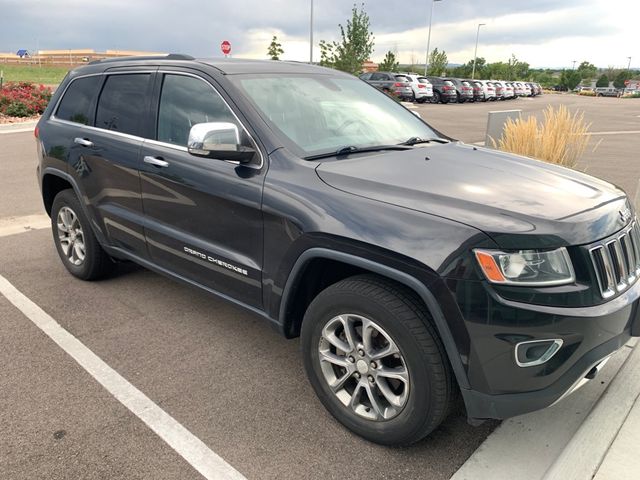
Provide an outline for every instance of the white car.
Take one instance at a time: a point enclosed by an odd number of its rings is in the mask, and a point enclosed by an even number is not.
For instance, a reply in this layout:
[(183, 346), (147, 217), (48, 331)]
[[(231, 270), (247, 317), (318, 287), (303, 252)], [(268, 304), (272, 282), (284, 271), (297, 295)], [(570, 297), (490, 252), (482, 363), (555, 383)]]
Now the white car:
[(405, 74), (406, 77), (409, 78), (411, 87), (413, 91), (415, 102), (423, 103), (429, 100), (433, 97), (433, 89), (432, 85), (427, 78), (419, 75), (411, 74)]
[(495, 86), (492, 81), (484, 80), (473, 80), (482, 87), (482, 89), (484, 96), (484, 101), (496, 100), (497, 98)]
[(510, 99), (514, 97), (515, 95), (513, 86), (510, 82), (500, 81), (496, 81), (498, 82), (494, 82), (497, 88), (498, 87), (502, 87), (501, 89), (501, 93), (500, 98), (504, 100)]
[(514, 84), (513, 82), (514, 87), (515, 95), (519, 97), (526, 96), (526, 91), (523, 84), (519, 82), (515, 82)]

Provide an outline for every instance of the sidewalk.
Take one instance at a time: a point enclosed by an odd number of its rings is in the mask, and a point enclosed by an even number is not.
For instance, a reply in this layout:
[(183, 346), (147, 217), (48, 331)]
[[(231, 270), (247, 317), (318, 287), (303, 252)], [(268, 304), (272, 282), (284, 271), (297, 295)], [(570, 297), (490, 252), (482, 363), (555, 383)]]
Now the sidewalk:
[(39, 120), (30, 120), (30, 121), (8, 124), (0, 124), (0, 134), (15, 133), (33, 131), (38, 121)]
[(640, 456), (637, 451), (640, 445), (640, 348), (634, 348), (638, 340), (634, 339), (610, 359), (597, 377), (582, 388), (559, 403), (546, 409), (504, 421), (453, 476), (451, 480), (592, 480), (640, 480)]

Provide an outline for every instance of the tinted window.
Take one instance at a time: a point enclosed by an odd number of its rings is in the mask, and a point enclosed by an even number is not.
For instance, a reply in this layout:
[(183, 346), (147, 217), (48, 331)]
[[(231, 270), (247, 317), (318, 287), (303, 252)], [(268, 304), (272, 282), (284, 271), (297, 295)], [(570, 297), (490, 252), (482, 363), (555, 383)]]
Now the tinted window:
[(174, 75), (165, 75), (161, 94), (158, 118), (157, 140), (177, 145), (186, 146), (190, 129), (194, 124), (210, 122), (228, 122), (237, 123), (235, 118), (220, 96), (213, 89), (210, 85), (199, 79), (190, 76)]
[(90, 124), (91, 111), (90, 111), (94, 97), (102, 80), (102, 76), (92, 76), (90, 77), (80, 78), (71, 82), (62, 99), (55, 114), (57, 118), (87, 125)]
[(396, 77), (395, 75), (395, 80), (397, 80), (399, 82), (410, 82), (410, 80), (408, 77), (401, 75), (397, 75)]
[(359, 78), (363, 80), (369, 80), (372, 74), (370, 73), (365, 73), (361, 75), (360, 76)]
[(371, 80), (374, 81), (378, 81), (383, 80), (387, 77), (383, 74), (379, 73), (374, 73), (373, 75), (372, 73)]
[(146, 104), (146, 92), (150, 74), (120, 74), (118, 75), (110, 75), (107, 79), (99, 99), (96, 115), (96, 127), (120, 132), (138, 136), (142, 136), (142, 120)]
[(418, 82), (424, 84), (428, 84), (430, 83), (428, 79), (421, 77), (419, 77), (418, 80)]

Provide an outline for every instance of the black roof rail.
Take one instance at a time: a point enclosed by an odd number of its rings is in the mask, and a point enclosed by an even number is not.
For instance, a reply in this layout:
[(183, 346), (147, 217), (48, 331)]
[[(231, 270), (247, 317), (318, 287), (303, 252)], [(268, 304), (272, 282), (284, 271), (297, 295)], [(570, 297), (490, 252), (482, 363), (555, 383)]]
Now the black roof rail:
[(186, 54), (174, 53), (166, 55), (136, 56), (130, 56), (107, 58), (95, 60), (88, 63), (89, 65), (101, 63), (107, 63), (121, 61), (128, 61), (137, 60), (141, 61), (150, 60), (164, 59), (171, 60), (195, 60), (194, 57)]

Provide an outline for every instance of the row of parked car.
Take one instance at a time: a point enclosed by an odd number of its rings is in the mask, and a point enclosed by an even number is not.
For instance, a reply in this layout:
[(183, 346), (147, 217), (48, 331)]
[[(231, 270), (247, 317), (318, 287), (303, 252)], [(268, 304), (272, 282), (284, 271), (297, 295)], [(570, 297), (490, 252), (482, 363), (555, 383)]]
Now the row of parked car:
[(426, 76), (410, 73), (378, 72), (369, 72), (359, 75), (361, 79), (385, 92), (392, 93), (407, 101), (439, 103), (455, 102), (459, 103), (481, 101), (505, 100), (520, 97), (530, 97), (542, 94), (542, 88), (538, 83), (506, 81), (466, 79)]

